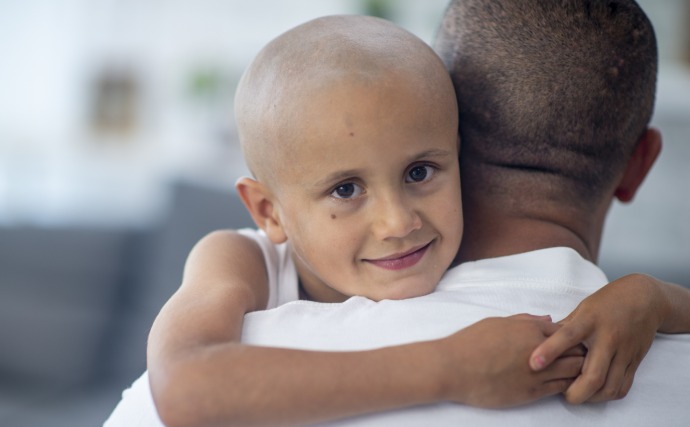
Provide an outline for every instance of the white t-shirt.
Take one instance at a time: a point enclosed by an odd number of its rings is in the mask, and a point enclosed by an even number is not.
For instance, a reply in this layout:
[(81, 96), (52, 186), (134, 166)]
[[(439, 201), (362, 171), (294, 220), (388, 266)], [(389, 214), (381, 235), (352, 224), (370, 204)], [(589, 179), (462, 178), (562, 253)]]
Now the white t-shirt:
[[(269, 310), (251, 313), (245, 316), (242, 341), (250, 344), (308, 349), (335, 350), (359, 350), (443, 337), (486, 317), (511, 315), (516, 313), (551, 314), (556, 320), (566, 316), (583, 299), (608, 282), (602, 271), (569, 248), (553, 248), (511, 256), (467, 263), (448, 271), (433, 294), (407, 300), (375, 302), (362, 297), (354, 297), (341, 304), (321, 303), (295, 300)], [(480, 425), (484, 427), (509, 425), (513, 427), (557, 424), (563, 426), (597, 425), (606, 426), (690, 426), (690, 350), (690, 335), (659, 335), (638, 370), (632, 390), (625, 399), (604, 404), (571, 406), (558, 397), (548, 398), (527, 406), (500, 410), (486, 410), (448, 403), (423, 406), (353, 418), (329, 424), (339, 426), (409, 426), (430, 425), (437, 426)], [(122, 400), (105, 426), (149, 427), (162, 425), (156, 414), (145, 373), (124, 394)], [(291, 262), (287, 256), (287, 264), (275, 264), (287, 267)]]
[(269, 296), (268, 298), (267, 309), (275, 308), (289, 302), (294, 301), (299, 299), (299, 283), (295, 265), (290, 254), (290, 251), (287, 243), (276, 245), (269, 239), (263, 231), (249, 228), (237, 230), (239, 233), (254, 240), (261, 248), (264, 258), (268, 275)]
[[(407, 300), (374, 302), (362, 297), (354, 297), (341, 304), (327, 304), (304, 301), (291, 302), (275, 309), (252, 313), (245, 317), (242, 341), (253, 344), (306, 349), (339, 350), (367, 349), (443, 337), (486, 317), (510, 315), (525, 312), (536, 314), (551, 314), (556, 320), (565, 317), (581, 300), (608, 282), (601, 270), (569, 248), (551, 248), (522, 254), (467, 263), (448, 271), (433, 294)], [(540, 426), (544, 425), (575, 426), (587, 425), (608, 426), (690, 426), (690, 335), (663, 335), (659, 334), (637, 372), (633, 386), (626, 398), (601, 404), (569, 405), (558, 395), (526, 406), (499, 410), (488, 410), (447, 403), (424, 406), (359, 417), (328, 424), (338, 426), (476, 426)]]

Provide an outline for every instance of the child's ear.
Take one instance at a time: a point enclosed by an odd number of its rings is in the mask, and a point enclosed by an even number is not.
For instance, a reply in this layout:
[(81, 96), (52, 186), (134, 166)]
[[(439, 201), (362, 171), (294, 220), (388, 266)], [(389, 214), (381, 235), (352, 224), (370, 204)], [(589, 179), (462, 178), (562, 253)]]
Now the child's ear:
[(265, 185), (253, 179), (246, 177), (242, 177), (235, 184), (236, 189), (242, 201), (252, 217), (256, 225), (263, 230), (273, 243), (278, 244), (285, 242), (287, 237), (284, 231), (280, 217), (278, 208), (271, 192)]

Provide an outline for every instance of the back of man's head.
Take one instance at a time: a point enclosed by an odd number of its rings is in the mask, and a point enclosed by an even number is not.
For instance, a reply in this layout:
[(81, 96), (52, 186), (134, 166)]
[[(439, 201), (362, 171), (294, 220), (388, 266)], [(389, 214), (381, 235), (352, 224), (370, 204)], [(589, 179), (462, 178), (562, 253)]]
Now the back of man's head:
[(601, 202), (601, 197), (614, 186), (637, 142), (646, 129), (653, 110), (657, 64), (656, 41), (652, 25), (634, 0), (453, 0), (449, 6), (438, 34), (435, 47), (451, 73), (458, 95), (462, 148), (463, 188), (507, 199), (513, 203), (539, 203), (539, 197), (590, 208)]

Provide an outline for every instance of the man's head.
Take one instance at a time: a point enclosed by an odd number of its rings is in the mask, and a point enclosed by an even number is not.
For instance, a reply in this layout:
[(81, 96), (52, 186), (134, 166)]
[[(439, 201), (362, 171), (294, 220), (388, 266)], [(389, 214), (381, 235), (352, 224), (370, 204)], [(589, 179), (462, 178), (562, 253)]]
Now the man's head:
[(615, 193), (623, 200), (631, 199), (636, 188), (618, 188), (640, 139), (650, 137), (647, 127), (653, 110), (657, 65), (656, 39), (649, 20), (633, 0), (513, 0), (455, 0), (450, 4), (438, 34), (435, 48), (451, 73), (458, 97), (463, 155), (461, 159), (463, 189), (476, 199), (494, 198), (507, 209), (515, 209), (521, 214), (548, 211), (553, 204), (576, 215), (601, 211)]
[(304, 289), (317, 300), (339, 300), (350, 295), (364, 295), (374, 299), (407, 297), (430, 292), (455, 256), (462, 233), (457, 136), (457, 106), (450, 77), (437, 55), (422, 40), (389, 22), (377, 18), (358, 16), (333, 16), (310, 21), (287, 32), (270, 42), (258, 55), (242, 77), (236, 96), (236, 118), (243, 152), (255, 179), (239, 180), (237, 189), (258, 226), (276, 243), (289, 241)]

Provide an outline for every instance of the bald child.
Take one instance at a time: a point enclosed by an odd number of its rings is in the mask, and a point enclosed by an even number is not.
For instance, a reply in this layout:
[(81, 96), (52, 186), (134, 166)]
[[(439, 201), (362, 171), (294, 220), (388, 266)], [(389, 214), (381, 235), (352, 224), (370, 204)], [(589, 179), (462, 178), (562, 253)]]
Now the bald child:
[[(532, 351), (559, 328), (547, 318), (527, 315), (487, 319), (443, 339), (358, 352), (317, 352), (247, 346), (240, 343), (244, 314), (302, 300), (336, 303), (357, 295), (375, 300), (411, 298), (431, 293), (457, 253), (463, 231), (459, 169), (458, 112), (453, 87), (444, 65), (430, 48), (418, 38), (387, 21), (364, 16), (334, 16), (314, 20), (290, 30), (268, 44), (245, 72), (237, 90), (236, 117), (242, 148), (253, 178), (242, 178), (236, 188), (260, 231), (218, 232), (207, 237), (190, 253), (181, 287), (163, 308), (152, 328), (148, 349), (149, 383), (158, 414), (167, 426), (240, 425), (300, 425), (377, 411), (449, 400), (484, 407), (513, 406), (565, 391), (579, 373), (584, 359), (577, 347), (537, 373), (527, 363)], [(645, 351), (658, 325), (658, 310), (643, 316), (638, 345)], [(605, 308), (618, 294), (595, 300)], [(653, 301), (657, 307), (666, 303), (657, 292)]]
[[(459, 246), (462, 233), (456, 102), (450, 76), (434, 52), (417, 38), (388, 22), (368, 17), (333, 17), (309, 22), (272, 41), (257, 56), (240, 81), (236, 96), (236, 120), (245, 160), (254, 178), (241, 179), (237, 184), (238, 193), (260, 229), (274, 245), (286, 244), (300, 281), (294, 282), (293, 299), (299, 289), (303, 299), (325, 302), (341, 302), (355, 294), (375, 300), (409, 298), (431, 292), (453, 260)], [(287, 283), (281, 283), (279, 292), (286, 291)]]

